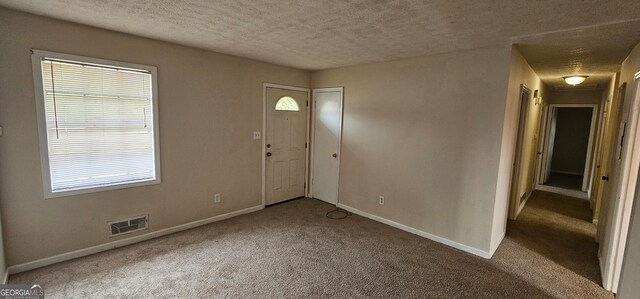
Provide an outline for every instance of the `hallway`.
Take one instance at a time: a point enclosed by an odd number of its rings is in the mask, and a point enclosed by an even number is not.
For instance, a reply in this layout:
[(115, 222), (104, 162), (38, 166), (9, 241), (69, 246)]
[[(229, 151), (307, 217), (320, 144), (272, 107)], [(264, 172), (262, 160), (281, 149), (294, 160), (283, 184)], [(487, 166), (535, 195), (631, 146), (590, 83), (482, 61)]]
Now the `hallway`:
[[(494, 256), (496, 262), (527, 278), (534, 285), (539, 286), (555, 296), (562, 297), (574, 297), (580, 294), (585, 298), (613, 298), (612, 294), (602, 289), (597, 254), (597, 245), (594, 240), (596, 228), (591, 222), (591, 213), (588, 201), (542, 191), (534, 191), (531, 197), (517, 220), (508, 222), (507, 233), (505, 240)], [(556, 288), (547, 289), (555, 284)]]

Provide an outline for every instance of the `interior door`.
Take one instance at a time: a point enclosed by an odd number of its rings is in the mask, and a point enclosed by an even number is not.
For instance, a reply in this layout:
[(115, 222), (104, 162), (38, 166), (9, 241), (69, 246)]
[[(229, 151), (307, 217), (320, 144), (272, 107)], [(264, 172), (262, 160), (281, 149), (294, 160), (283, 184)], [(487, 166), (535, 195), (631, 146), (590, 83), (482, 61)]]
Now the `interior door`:
[(340, 144), (342, 116), (342, 88), (329, 88), (327, 89), (318, 89), (314, 90), (314, 127), (313, 168), (311, 187), (313, 197), (332, 204), (337, 204), (338, 198), (339, 165), (340, 157)]
[[(609, 148), (608, 160), (602, 176), (602, 194), (600, 211), (604, 211), (598, 221), (597, 236), (601, 244), (608, 242), (602, 239), (603, 233), (609, 225), (609, 220), (610, 216), (608, 212), (612, 201), (616, 195), (612, 189), (612, 182), (616, 181), (620, 168), (620, 164), (622, 156), (622, 148), (626, 127), (626, 121), (623, 115), (624, 99), (624, 85), (619, 89), (618, 100), (613, 103), (616, 107), (612, 107), (612, 114), (609, 121), (613, 125), (608, 134), (611, 134)], [(606, 250), (603, 245), (600, 250)]]
[(307, 110), (308, 93), (304, 91), (299, 91), (267, 87), (266, 92), (266, 130), (265, 143), (266, 147), (265, 198), (266, 205), (273, 204), (287, 200), (305, 196), (306, 154)]
[[(606, 175), (601, 178), (605, 181), (604, 187), (605, 197), (602, 207), (602, 217), (598, 224), (598, 232), (600, 256), (604, 261), (603, 275), (603, 285), (605, 289), (615, 291), (617, 286), (626, 237), (626, 230), (629, 226), (623, 227), (624, 218), (623, 213), (629, 213), (631, 200), (627, 200), (626, 194), (628, 184), (635, 184), (637, 178), (631, 178), (633, 169), (632, 162), (633, 155), (632, 148), (635, 142), (630, 140), (637, 132), (633, 128), (637, 128), (638, 104), (634, 99), (629, 103), (629, 107), (625, 106), (624, 97), (626, 85), (620, 88), (618, 111), (615, 116), (618, 124), (616, 128), (617, 136), (612, 136), (612, 150)], [(634, 169), (638, 169), (637, 163)]]

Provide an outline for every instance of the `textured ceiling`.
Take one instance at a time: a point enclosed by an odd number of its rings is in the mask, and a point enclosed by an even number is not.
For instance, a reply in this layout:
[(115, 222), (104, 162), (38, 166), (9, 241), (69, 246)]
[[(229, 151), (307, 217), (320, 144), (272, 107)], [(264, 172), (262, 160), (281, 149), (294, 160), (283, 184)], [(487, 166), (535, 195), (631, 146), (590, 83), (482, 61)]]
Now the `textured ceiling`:
[(601, 26), (564, 31), (547, 33), (521, 38), (515, 42), (525, 58), (540, 77), (551, 86), (565, 85), (562, 76), (573, 75), (589, 75), (583, 86), (597, 84), (597, 88), (605, 88), (612, 74), (619, 70), (620, 64), (628, 55), (630, 51), (640, 40), (640, 20), (628, 22), (608, 24)]
[(427, 1), (423, 0), (353, 0), (291, 1), (243, 0), (221, 1), (193, 0), (143, 1), (89, 0), (0, 0), (1, 6), (89, 25), (299, 68), (314, 70), (427, 55), (494, 45), (517, 43), (534, 68), (547, 80), (555, 82), (556, 77), (577, 71), (594, 75), (614, 72), (631, 47), (639, 41), (640, 0), (567, 1), (547, 0), (504, 0), (484, 1), (450, 0)]

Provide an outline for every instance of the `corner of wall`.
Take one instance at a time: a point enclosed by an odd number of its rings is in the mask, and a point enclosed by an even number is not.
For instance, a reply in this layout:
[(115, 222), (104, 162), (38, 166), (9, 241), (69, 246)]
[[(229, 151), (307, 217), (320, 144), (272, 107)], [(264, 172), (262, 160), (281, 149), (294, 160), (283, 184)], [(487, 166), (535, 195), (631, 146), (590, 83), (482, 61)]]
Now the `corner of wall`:
[[(512, 182), (513, 163), (516, 147), (518, 125), (519, 95), (521, 83), (527, 85), (533, 91), (537, 89), (542, 93), (546, 92), (546, 87), (531, 67), (515, 45), (512, 44), (509, 63), (509, 71), (505, 80), (507, 84), (505, 91), (505, 105), (500, 153), (499, 166), (494, 203), (490, 249), (491, 255), (495, 252), (506, 234), (506, 224), (509, 213), (509, 195)], [(536, 166), (531, 161), (530, 155), (523, 155), (527, 160), (523, 161), (521, 170), (524, 175), (517, 183), (517, 188), (524, 184), (524, 188), (520, 194), (533, 192), (529, 183), (532, 173), (531, 168)], [(540, 109), (529, 109), (525, 130), (525, 135), (535, 133), (538, 125), (537, 117)], [(523, 154), (527, 154), (538, 147), (533, 143), (523, 147)]]
[(508, 187), (510, 183), (510, 169), (512, 154), (510, 151), (511, 146), (509, 145), (512, 117), (513, 104), (509, 99), (509, 91), (511, 88), (511, 78), (513, 75), (513, 64), (514, 56), (520, 55), (515, 45), (512, 45), (509, 57), (509, 67), (506, 79), (507, 85), (504, 92), (505, 104), (503, 123), (497, 179), (496, 183), (494, 203), (491, 228), (491, 235), (489, 247), (491, 256), (496, 251), (506, 232), (506, 226), (502, 227), (502, 218), (506, 216), (507, 208), (502, 209), (505, 203), (505, 199), (508, 199)]

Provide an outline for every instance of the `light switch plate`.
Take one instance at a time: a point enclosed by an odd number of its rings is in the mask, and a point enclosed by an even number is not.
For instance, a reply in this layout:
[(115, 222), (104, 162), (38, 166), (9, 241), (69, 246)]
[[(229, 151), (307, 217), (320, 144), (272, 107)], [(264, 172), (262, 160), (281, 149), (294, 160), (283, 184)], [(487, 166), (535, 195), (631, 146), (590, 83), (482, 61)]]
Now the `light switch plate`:
[(261, 139), (261, 132), (259, 131), (254, 131), (253, 134), (253, 138), (254, 140), (258, 140)]

